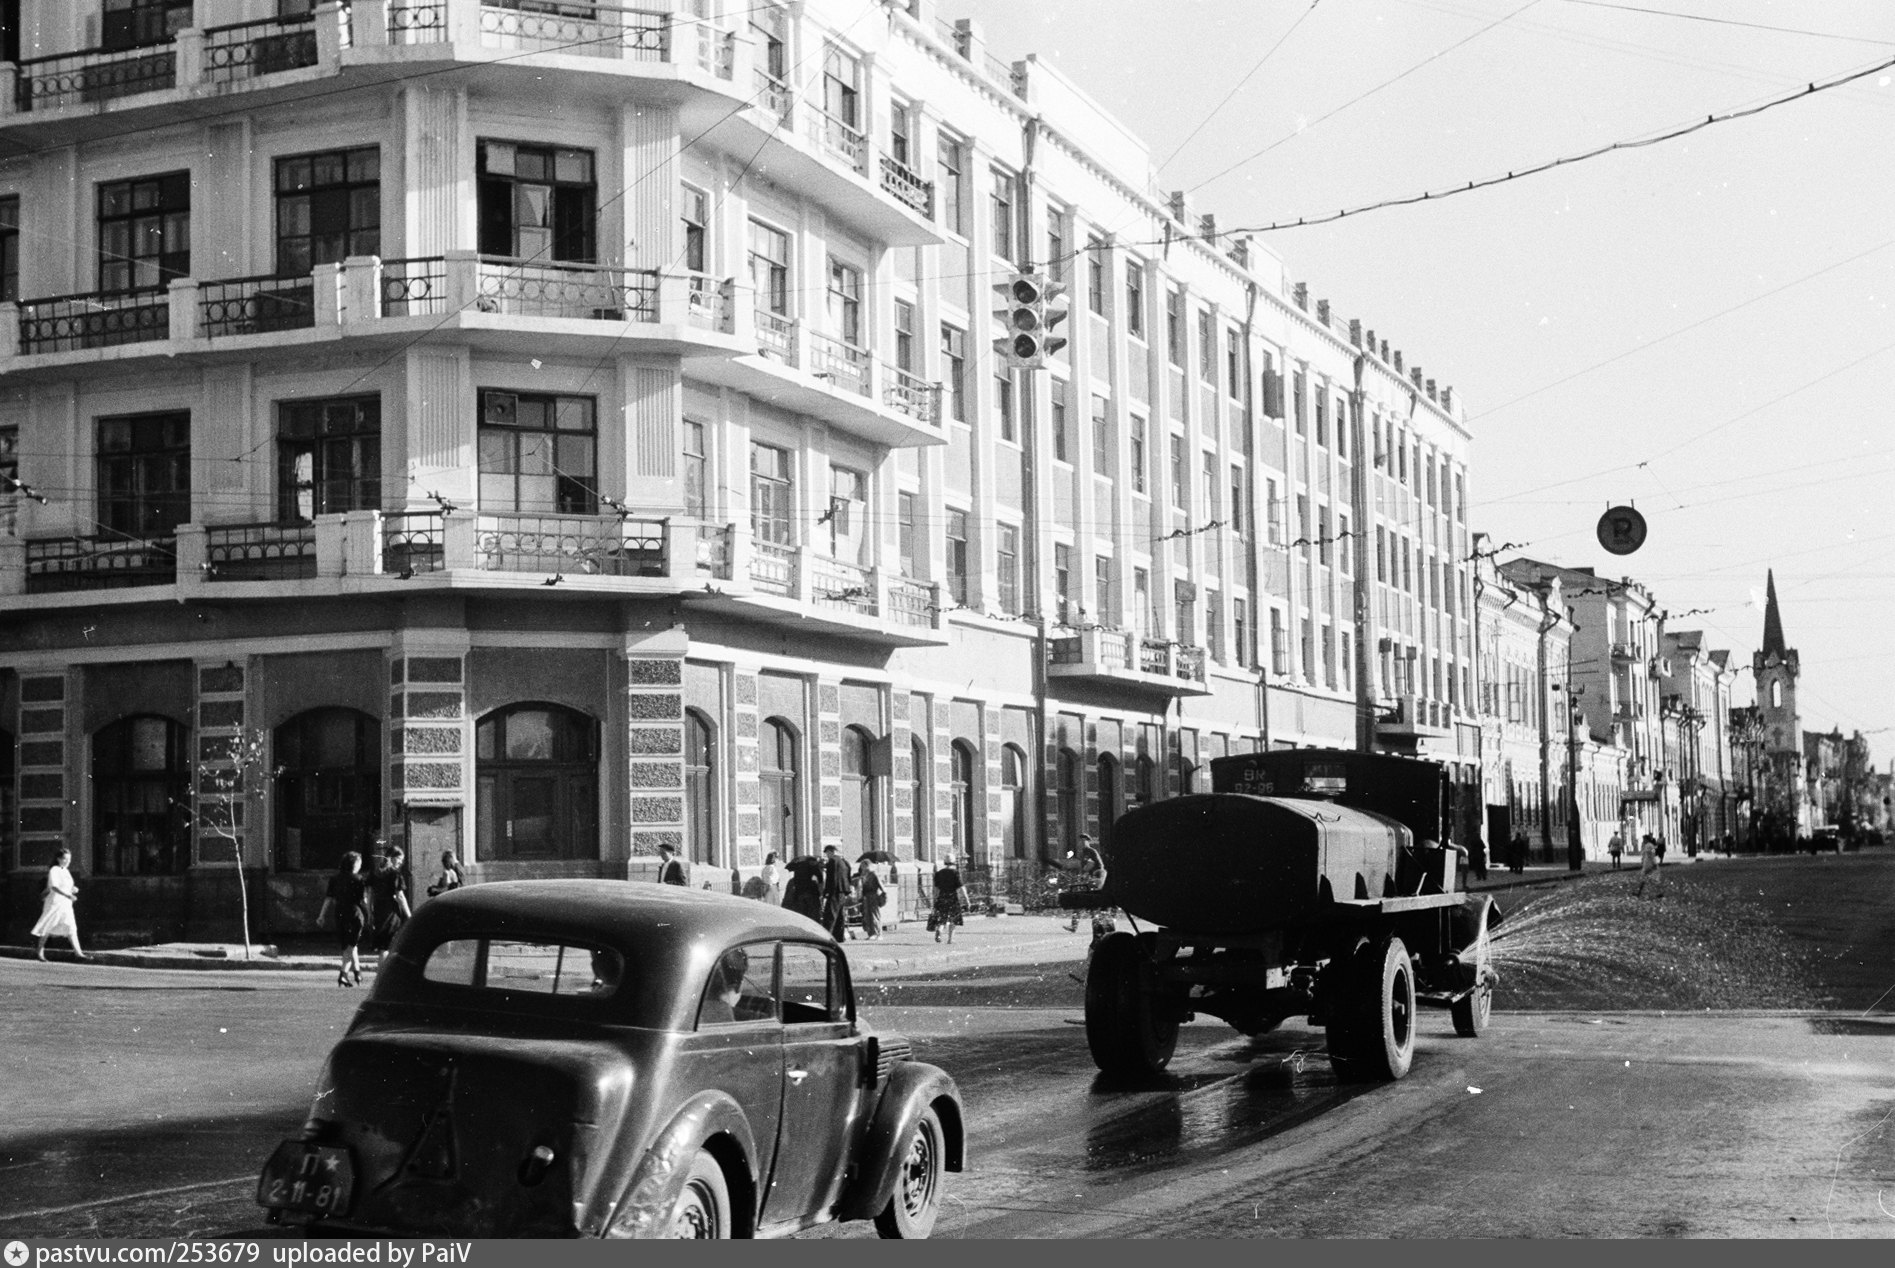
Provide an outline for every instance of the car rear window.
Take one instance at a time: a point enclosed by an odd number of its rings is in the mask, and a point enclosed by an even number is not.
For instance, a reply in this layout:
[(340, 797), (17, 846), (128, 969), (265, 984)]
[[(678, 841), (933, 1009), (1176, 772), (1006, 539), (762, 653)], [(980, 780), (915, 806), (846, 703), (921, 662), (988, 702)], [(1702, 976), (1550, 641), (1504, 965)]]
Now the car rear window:
[(426, 981), (456, 986), (546, 996), (606, 998), (617, 992), (624, 980), (625, 958), (614, 949), (562, 942), (471, 937), (449, 940), (434, 947), (424, 964), (422, 974)]

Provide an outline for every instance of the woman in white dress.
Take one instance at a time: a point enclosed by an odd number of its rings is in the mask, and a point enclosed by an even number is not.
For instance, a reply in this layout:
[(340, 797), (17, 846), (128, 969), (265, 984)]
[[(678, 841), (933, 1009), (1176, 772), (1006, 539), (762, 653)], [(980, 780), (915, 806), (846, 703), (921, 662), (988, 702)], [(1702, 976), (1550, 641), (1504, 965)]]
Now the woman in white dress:
[(40, 960), (46, 960), (45, 948), (48, 938), (61, 934), (68, 940), (77, 959), (88, 961), (91, 957), (82, 952), (79, 944), (74, 904), (78, 891), (69, 868), (72, 855), (70, 849), (60, 849), (47, 875), (41, 916), (29, 932), (38, 939), (37, 955)]

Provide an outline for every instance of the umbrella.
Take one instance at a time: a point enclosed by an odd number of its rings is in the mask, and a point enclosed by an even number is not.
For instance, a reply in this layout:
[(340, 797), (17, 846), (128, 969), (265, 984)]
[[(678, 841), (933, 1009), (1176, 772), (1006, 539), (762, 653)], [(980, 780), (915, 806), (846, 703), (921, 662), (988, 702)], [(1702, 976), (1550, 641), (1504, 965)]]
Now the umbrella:
[(875, 863), (890, 863), (894, 861), (893, 856), (887, 851), (878, 849), (867, 851), (857, 857), (858, 864), (865, 860)]
[(787, 871), (793, 875), (807, 875), (811, 877), (820, 877), (823, 870), (823, 862), (820, 857), (809, 855), (803, 855), (789, 860), (785, 865)]

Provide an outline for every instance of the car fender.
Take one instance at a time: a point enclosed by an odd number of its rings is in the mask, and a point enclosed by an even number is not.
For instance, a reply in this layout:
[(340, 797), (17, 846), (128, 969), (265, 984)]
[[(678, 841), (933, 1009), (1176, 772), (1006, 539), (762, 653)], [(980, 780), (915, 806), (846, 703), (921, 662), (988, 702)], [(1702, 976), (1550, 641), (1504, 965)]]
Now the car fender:
[(955, 1080), (939, 1068), (922, 1062), (900, 1061), (891, 1069), (873, 1116), (856, 1153), (856, 1177), (835, 1210), (839, 1220), (871, 1219), (889, 1204), (897, 1183), (903, 1143), (925, 1109), (941, 1102), (940, 1117), (944, 1136), (945, 1170), (956, 1172), (963, 1170), (965, 1153), (962, 1102)]
[(705, 1091), (689, 1099), (657, 1133), (639, 1157), (621, 1199), (608, 1215), (605, 1236), (615, 1238), (645, 1238), (666, 1236), (664, 1222), (675, 1203), (691, 1163), (705, 1143), (721, 1135), (731, 1138), (741, 1160), (719, 1153), (728, 1175), (733, 1161), (739, 1162), (743, 1174), (731, 1178), (730, 1191), (738, 1228), (747, 1230), (754, 1225), (757, 1189), (757, 1149), (747, 1117), (735, 1099), (721, 1091)]

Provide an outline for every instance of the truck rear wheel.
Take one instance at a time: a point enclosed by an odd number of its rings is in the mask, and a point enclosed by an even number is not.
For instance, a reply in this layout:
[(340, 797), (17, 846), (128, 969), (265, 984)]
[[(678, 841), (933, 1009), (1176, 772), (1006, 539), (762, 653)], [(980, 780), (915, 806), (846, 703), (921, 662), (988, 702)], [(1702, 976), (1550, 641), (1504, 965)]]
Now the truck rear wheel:
[(1491, 1015), (1492, 999), (1492, 984), (1483, 979), (1469, 993), (1454, 1001), (1451, 1006), (1451, 1016), (1456, 1033), (1462, 1037), (1473, 1038), (1479, 1037), (1487, 1027)]
[(1330, 1002), (1328, 1033), (1331, 1064), (1339, 1079), (1352, 1082), (1392, 1081), (1404, 1077), (1412, 1065), (1416, 1000), (1412, 964), (1401, 938), (1392, 935), (1359, 946), (1335, 981), (1339, 997)]
[(1105, 1074), (1119, 1076), (1148, 1076), (1162, 1071), (1174, 1054), (1181, 1016), (1155, 990), (1155, 972), (1147, 952), (1132, 934), (1120, 932), (1102, 938), (1093, 951), (1087, 974), (1085, 1015), (1088, 1044), (1096, 1065)]

